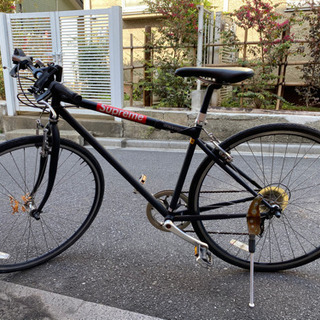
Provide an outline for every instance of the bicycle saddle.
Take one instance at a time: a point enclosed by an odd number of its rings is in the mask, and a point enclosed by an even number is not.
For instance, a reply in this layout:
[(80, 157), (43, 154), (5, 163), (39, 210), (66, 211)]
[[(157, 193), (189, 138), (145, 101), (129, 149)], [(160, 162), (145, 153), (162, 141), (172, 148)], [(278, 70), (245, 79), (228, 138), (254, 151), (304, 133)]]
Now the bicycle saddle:
[(175, 75), (183, 77), (192, 77), (205, 78), (210, 81), (219, 84), (223, 84), (240, 82), (249, 78), (253, 76), (254, 74), (253, 70), (249, 68), (239, 67), (222, 68), (214, 67), (183, 67), (175, 70)]

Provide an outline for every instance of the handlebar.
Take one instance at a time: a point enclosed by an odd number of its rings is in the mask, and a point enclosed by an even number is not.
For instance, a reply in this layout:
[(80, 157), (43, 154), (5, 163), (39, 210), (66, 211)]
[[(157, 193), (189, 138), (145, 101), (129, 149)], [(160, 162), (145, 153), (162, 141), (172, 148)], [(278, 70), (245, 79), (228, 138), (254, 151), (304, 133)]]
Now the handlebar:
[(79, 105), (82, 100), (82, 96), (72, 91), (60, 83), (62, 76), (62, 67), (58, 65), (51, 63), (46, 67), (38, 60), (34, 66), (33, 62), (33, 58), (29, 56), (26, 56), (22, 49), (15, 49), (12, 58), (12, 60), (15, 65), (9, 74), (15, 78), (19, 70), (29, 69), (32, 73), (35, 79), (37, 79), (33, 85), (27, 90), (33, 94), (38, 102), (41, 100), (48, 100), (52, 95), (58, 96), (60, 101), (67, 102), (72, 104)]

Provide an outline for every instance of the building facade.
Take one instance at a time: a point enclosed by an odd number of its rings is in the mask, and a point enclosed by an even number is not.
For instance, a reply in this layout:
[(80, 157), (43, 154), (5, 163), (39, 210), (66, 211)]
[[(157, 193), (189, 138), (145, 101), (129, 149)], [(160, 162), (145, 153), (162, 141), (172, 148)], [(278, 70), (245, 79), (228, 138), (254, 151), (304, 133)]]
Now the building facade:
[(83, 0), (40, 0), (42, 1), (36, 0), (22, 0), (21, 3), (16, 6), (16, 11), (20, 13), (33, 12), (39, 12), (56, 11), (79, 10), (83, 9), (84, 3), (83, 5)]

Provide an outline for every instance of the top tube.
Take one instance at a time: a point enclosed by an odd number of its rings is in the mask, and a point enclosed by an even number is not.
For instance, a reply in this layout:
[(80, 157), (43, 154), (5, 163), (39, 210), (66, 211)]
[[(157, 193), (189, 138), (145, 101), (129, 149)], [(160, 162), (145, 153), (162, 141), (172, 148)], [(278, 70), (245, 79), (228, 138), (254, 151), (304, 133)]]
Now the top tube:
[(194, 138), (198, 138), (200, 133), (199, 128), (195, 127), (184, 126), (179, 124), (168, 122), (153, 118), (145, 115), (120, 108), (101, 103), (94, 102), (90, 100), (83, 99), (79, 106), (83, 108), (95, 111), (134, 122), (154, 127), (155, 129), (170, 131), (174, 133), (178, 133), (184, 135)]

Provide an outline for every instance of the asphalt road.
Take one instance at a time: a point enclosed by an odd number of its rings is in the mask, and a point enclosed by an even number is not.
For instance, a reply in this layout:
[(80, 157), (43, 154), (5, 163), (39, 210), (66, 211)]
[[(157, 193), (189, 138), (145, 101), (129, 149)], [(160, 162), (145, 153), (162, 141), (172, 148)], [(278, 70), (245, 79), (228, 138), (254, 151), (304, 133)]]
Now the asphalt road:
[[(148, 221), (145, 214), (146, 202), (140, 195), (133, 193), (133, 189), (106, 164), (101, 162), (102, 166), (105, 171), (106, 185), (105, 199), (100, 212), (93, 224), (83, 237), (63, 254), (43, 265), (27, 271), (1, 275), (0, 280), (67, 296), (96, 304), (113, 307), (163, 319), (205, 320), (210, 319), (260, 319), (320, 319), (319, 295), (320, 291), (320, 261), (293, 270), (276, 273), (257, 273), (255, 277), (255, 308), (249, 309), (249, 272), (231, 266), (216, 258), (213, 266), (209, 271), (196, 264), (193, 253), (193, 247), (172, 235), (155, 229)], [(164, 189), (172, 189), (183, 159), (183, 152), (151, 152), (124, 149), (111, 151), (138, 179), (142, 172), (148, 176), (146, 186), (154, 193)], [(20, 319), (52, 319), (44, 313), (37, 318), (30, 316)], [(201, 161), (202, 155), (196, 154), (194, 166)], [(5, 307), (0, 304), (0, 309)]]

